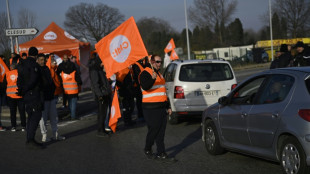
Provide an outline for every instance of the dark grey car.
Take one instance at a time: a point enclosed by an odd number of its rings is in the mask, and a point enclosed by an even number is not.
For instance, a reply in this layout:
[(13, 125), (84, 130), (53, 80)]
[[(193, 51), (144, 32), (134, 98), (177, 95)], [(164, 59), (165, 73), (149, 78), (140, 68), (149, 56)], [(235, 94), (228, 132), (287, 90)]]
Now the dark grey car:
[(203, 139), (207, 150), (210, 154), (215, 155), (221, 154), (228, 150), (235, 151), (259, 157), (266, 159), (280, 162), (283, 168), (286, 173), (310, 173), (310, 67), (297, 67), (295, 68), (289, 68), (268, 70), (250, 77), (239, 85), (232, 91), (227, 96), (221, 97), (217, 103), (209, 107), (204, 111), (202, 120), (203, 130)]

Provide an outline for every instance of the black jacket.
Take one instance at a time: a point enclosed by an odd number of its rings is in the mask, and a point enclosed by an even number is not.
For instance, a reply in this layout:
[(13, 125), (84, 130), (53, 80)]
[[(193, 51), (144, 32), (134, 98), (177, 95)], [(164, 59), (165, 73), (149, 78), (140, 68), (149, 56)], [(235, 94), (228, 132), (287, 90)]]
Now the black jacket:
[(119, 92), (120, 96), (125, 97), (134, 97), (134, 90), (133, 81), (130, 71), (125, 77), (123, 81), (124, 82), (117, 81), (116, 84), (119, 88)]
[(42, 110), (43, 98), (41, 94), (43, 90), (42, 89), (42, 80), (41, 76), (40, 67), (36, 62), (35, 58), (31, 57), (26, 57), (28, 58), (21, 62), (23, 63), (18, 64), (17, 68), (18, 72), (17, 84), (18, 88), (18, 95), (23, 96), (25, 103), (31, 108), (33, 108), (37, 110)]
[(308, 46), (305, 46), (303, 52), (297, 54), (294, 60), (294, 66), (310, 66), (310, 50)]
[(56, 88), (52, 78), (51, 75), (49, 68), (46, 66), (42, 66), (44, 67), (40, 67), (41, 75), (42, 79), (42, 83), (43, 91), (44, 101), (49, 101), (53, 99), (54, 99), (54, 93)]
[(103, 70), (101, 66), (100, 68), (101, 63), (100, 59), (97, 57), (98, 58), (90, 59), (90, 60), (88, 64), (89, 68), (89, 78), (90, 76), (92, 90), (95, 95), (96, 99), (97, 99), (100, 97), (109, 97), (107, 96), (111, 95), (111, 87), (106, 76), (106, 74)]
[(291, 54), (290, 52), (286, 52), (282, 54), (279, 56), (279, 64), (278, 68), (284, 68), (289, 66), (291, 60), (293, 59)]

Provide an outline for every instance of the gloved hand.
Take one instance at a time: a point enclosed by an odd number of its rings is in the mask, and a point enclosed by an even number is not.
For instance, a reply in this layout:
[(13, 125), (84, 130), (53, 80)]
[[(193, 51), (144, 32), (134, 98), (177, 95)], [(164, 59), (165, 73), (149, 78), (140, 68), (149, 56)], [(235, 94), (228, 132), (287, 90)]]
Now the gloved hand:
[(97, 99), (100, 101), (104, 101), (103, 97), (101, 96)]

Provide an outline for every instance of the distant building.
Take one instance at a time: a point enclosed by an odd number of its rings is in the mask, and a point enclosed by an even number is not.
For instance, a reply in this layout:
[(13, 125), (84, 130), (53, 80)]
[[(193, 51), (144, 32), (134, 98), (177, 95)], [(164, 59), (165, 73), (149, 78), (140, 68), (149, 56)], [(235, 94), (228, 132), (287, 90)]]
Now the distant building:
[(253, 45), (249, 45), (245, 46), (233, 47), (215, 48), (211, 50), (199, 51), (194, 51), (196, 60), (197, 59), (223, 59), (232, 61), (233, 60), (247, 55), (247, 53), (253, 49)]

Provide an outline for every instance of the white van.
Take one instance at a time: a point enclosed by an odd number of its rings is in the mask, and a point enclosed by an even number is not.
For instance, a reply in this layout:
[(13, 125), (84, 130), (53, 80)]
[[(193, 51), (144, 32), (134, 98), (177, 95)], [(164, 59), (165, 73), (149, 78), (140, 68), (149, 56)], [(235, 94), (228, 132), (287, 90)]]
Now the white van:
[(188, 117), (191, 115), (201, 115), (204, 110), (209, 106), (217, 102), (220, 97), (228, 94), (237, 84), (234, 72), (233, 71), (229, 62), (222, 60), (178, 60), (170, 63), (166, 69), (164, 73), (164, 77), (166, 81), (167, 95), (169, 99), (172, 111), (172, 115), (169, 118), (169, 124), (177, 124), (180, 116)]

